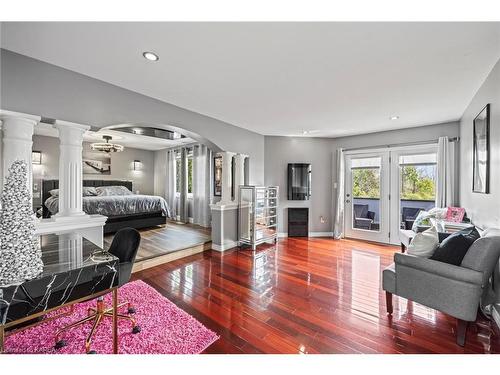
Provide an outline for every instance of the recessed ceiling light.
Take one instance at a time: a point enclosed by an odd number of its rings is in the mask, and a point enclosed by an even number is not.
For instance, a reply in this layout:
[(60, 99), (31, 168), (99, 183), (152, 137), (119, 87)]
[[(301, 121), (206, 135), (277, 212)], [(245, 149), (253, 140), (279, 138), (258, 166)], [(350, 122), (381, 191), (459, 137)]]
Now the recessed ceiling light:
[(399, 118), (399, 116), (392, 116), (391, 115), (390, 120), (398, 120)]
[(157, 61), (159, 60), (159, 56), (153, 52), (147, 51), (145, 52), (143, 52), (143, 56), (148, 60), (153, 61)]

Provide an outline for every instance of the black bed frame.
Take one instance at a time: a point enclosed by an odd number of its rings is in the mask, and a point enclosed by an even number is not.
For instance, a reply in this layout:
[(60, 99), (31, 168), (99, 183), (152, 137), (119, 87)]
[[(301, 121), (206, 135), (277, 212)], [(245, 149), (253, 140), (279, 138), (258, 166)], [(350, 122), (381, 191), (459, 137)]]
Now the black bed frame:
[[(136, 229), (156, 226), (159, 225), (166, 224), (166, 217), (162, 215), (161, 211), (154, 212), (143, 214), (135, 214), (123, 216), (109, 216), (104, 227), (104, 233), (112, 233), (126, 227), (131, 227)], [(42, 190), (43, 218), (49, 218), (51, 215), (45, 204), (46, 199), (50, 197), (50, 191), (59, 188), (59, 180), (42, 180)], [(86, 187), (113, 186), (124, 186), (132, 192), (132, 181), (120, 180), (83, 180), (83, 186)]]

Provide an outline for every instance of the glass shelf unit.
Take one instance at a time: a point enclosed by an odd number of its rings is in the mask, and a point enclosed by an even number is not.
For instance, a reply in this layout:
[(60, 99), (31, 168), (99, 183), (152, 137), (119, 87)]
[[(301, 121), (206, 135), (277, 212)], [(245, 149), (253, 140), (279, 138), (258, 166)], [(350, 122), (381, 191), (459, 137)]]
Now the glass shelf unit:
[(278, 220), (277, 211), (279, 196), (279, 188), (276, 186), (264, 187), (243, 185), (239, 187), (239, 199), (238, 206), (239, 210), (238, 229), (238, 246), (250, 245), (254, 251), (257, 245), (266, 242), (272, 241), (277, 242), (277, 226)]

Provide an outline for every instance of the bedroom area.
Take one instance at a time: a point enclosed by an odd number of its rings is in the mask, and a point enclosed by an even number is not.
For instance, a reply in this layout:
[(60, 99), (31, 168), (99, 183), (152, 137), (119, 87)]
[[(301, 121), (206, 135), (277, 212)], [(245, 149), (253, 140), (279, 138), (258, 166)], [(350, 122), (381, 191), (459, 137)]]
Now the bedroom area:
[[(122, 228), (133, 227), (141, 232), (142, 240), (133, 269), (139, 270), (203, 251), (211, 246), (211, 224), (210, 205), (218, 200), (212, 185), (213, 178), (214, 154), (207, 146), (178, 132), (150, 127), (124, 124), (86, 131), (83, 136), (82, 161), (83, 185), (81, 189), (83, 212), (88, 215), (102, 215), (108, 217), (104, 226), (104, 244), (111, 244), (115, 233)], [(47, 118), (35, 126), (32, 151), (33, 209), (37, 217), (46, 219), (58, 216), (60, 196), (59, 185), (61, 151), (58, 131)]]

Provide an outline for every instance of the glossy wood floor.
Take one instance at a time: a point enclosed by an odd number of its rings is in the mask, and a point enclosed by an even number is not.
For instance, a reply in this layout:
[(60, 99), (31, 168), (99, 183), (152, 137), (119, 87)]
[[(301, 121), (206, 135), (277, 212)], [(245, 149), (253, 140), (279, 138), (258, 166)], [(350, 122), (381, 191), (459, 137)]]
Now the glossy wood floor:
[[(211, 241), (211, 232), (209, 228), (204, 228), (200, 226), (191, 224), (180, 224), (169, 220), (166, 225), (159, 226), (151, 228), (147, 228), (139, 229), (141, 236), (141, 243), (136, 257), (136, 261), (140, 261), (150, 259), (209, 242)], [(109, 247), (115, 234), (107, 234), (104, 238), (105, 247)]]
[(455, 344), (455, 320), (432, 309), (395, 297), (393, 318), (388, 317), (385, 308), (385, 296), (381, 289), (381, 270), (392, 262), (393, 255), (399, 248), (351, 240), (311, 239), (281, 239), (278, 244), (262, 248), (254, 254), (249, 250), (230, 251), (223, 255), (213, 250), (136, 273), (132, 278), (144, 280), (168, 298), (221, 336), (205, 353), (500, 353), (499, 333), (487, 320), (480, 320), (469, 328), (465, 349)]

